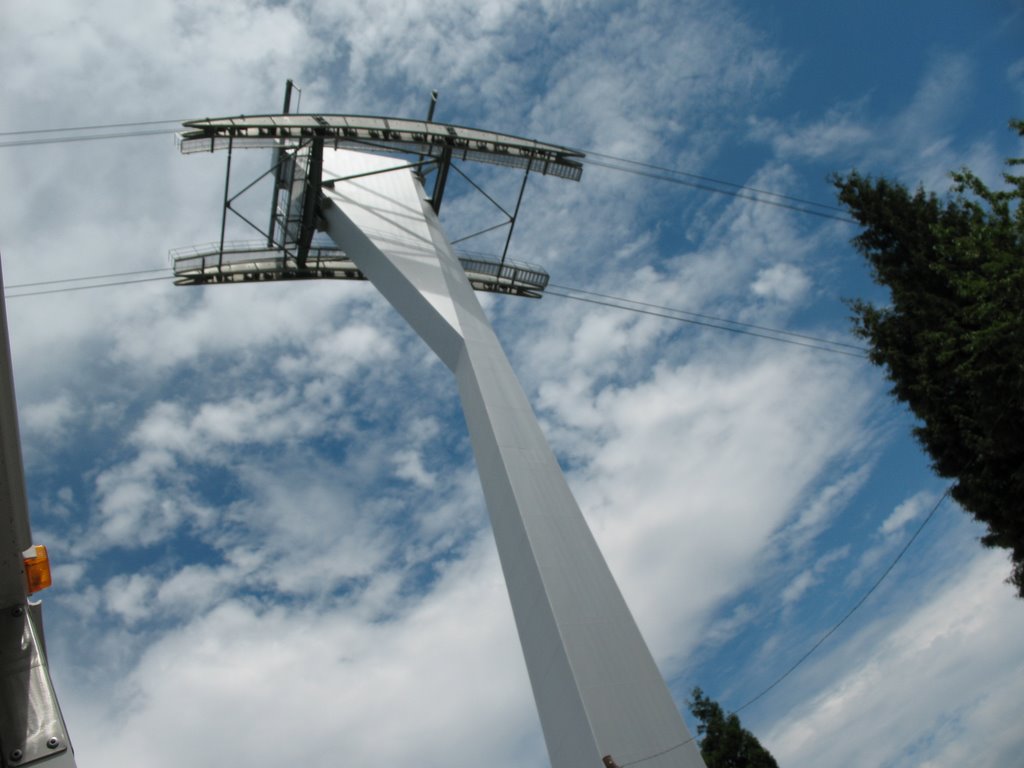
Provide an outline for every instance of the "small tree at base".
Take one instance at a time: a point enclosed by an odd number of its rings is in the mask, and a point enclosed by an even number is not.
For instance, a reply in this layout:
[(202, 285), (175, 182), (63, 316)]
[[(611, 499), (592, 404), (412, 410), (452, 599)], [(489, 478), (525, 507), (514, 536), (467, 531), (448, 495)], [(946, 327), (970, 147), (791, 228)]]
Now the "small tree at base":
[(698, 720), (697, 733), (701, 738), (700, 749), (707, 768), (778, 768), (777, 762), (752, 733), (742, 727), (737, 714), (725, 715), (718, 703), (706, 697), (698, 686), (691, 692), (692, 700), (687, 703), (691, 712)]

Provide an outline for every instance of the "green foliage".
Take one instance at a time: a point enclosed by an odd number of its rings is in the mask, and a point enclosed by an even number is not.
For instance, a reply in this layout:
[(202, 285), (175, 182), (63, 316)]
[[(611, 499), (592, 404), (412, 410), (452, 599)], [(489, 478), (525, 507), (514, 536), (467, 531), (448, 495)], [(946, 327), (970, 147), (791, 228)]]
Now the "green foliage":
[[(856, 333), (871, 343), (870, 360), (885, 368), (895, 397), (906, 403), (921, 422), (913, 432), (931, 457), (937, 474), (956, 480), (952, 494), (961, 506), (989, 527), (982, 543), (1011, 550), (1013, 566), (1009, 580), (1024, 598), (1024, 282), (1024, 176), (1003, 173), (1008, 189), (994, 192), (968, 169), (952, 174), (955, 184), (949, 197), (941, 199), (920, 189), (911, 194), (903, 185), (853, 174), (833, 178), (840, 199), (864, 229), (852, 242), (870, 264), (876, 282), (890, 289), (891, 305), (881, 307), (859, 300), (851, 301)], [(1024, 136), (1024, 121), (1013, 121), (1010, 126)], [(1024, 159), (1007, 160), (1009, 169), (1024, 164)]]
[(695, 687), (691, 694), (692, 700), (687, 703), (691, 712), (699, 721), (697, 728), (698, 736), (703, 738), (700, 743), (701, 753), (707, 768), (778, 768), (778, 764), (768, 751), (764, 749), (754, 735), (742, 727), (738, 716), (734, 714), (725, 716), (719, 704), (704, 696), (701, 688)]

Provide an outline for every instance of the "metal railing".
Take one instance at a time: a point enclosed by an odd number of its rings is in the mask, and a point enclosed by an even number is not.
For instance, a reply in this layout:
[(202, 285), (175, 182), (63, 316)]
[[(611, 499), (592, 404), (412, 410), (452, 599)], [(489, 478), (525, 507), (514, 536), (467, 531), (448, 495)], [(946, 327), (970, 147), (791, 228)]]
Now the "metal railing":
[(506, 260), (504, 264), (497, 261), (486, 260), (475, 257), (465, 257), (459, 256), (460, 261), (466, 273), (473, 273), (490, 277), (500, 285), (506, 285), (510, 287), (523, 286), (536, 291), (543, 291), (547, 286), (549, 279), (548, 273), (538, 266)]
[[(176, 248), (169, 252), (175, 275), (184, 284), (196, 284), (227, 279), (257, 280), (290, 277), (319, 277), (341, 279), (366, 279), (343, 250), (334, 246), (312, 245), (301, 270), (294, 252), (274, 246), (267, 246), (265, 241), (230, 241), (223, 244), (213, 243)], [(504, 262), (473, 256), (457, 256), (475, 289), (536, 297), (547, 287), (549, 274), (540, 266), (509, 260)]]

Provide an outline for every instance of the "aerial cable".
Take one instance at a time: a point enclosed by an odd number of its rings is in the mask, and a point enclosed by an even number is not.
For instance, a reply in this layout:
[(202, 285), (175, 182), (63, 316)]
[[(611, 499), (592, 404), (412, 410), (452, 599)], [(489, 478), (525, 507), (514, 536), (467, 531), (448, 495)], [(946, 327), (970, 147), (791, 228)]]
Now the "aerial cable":
[(99, 288), (103, 288), (150, 282), (162, 281), (166, 281), (167, 277), (156, 277), (121, 281), (94, 285), (74, 286), (15, 294), (5, 294), (5, 299), (9, 300), (18, 298), (87, 290)]
[[(805, 334), (718, 317), (567, 286), (549, 284), (546, 294), (654, 316), (757, 337), (858, 357), (866, 357), (867, 350), (852, 344), (830, 340)], [(7, 291), (69, 283), (102, 280), (118, 277), (132, 277), (136, 275), (171, 272), (169, 267), (45, 281), (40, 281), (6, 286)], [(9, 299), (157, 281), (166, 279), (164, 276), (137, 280), (125, 280), (82, 286), (68, 286), (46, 290), (4, 295)], [(594, 300), (561, 292), (552, 288), (597, 297), (608, 301)], [(848, 352), (834, 347), (843, 347), (854, 351)], [(761, 330), (768, 333), (754, 333)], [(817, 343), (804, 343), (798, 340)]]
[(157, 129), (155, 130), (142, 130), (108, 133), (74, 135), (46, 138), (17, 139), (8, 141), (0, 141), (0, 148), (11, 147), (46, 145), (122, 138), (127, 138), (160, 135), (169, 135), (178, 133), (178, 129)]
[[(668, 312), (664, 312), (638, 307), (630, 307), (619, 303), (554, 291), (549, 288), (545, 290), (545, 294), (637, 313), (730, 332), (827, 352), (863, 359), (867, 359), (867, 351), (849, 351), (828, 345), (837, 343), (828, 340), (802, 336), (821, 342), (816, 344), (794, 338), (788, 338), (784, 335), (772, 335), (741, 327), (732, 327), (708, 321), (679, 316)], [(801, 336), (791, 332), (770, 330), (775, 333), (793, 336)], [(736, 321), (724, 320), (722, 322), (734, 323)], [(846, 344), (838, 343), (842, 346), (851, 346)]]
[(600, 157), (608, 160), (625, 163), (652, 170), (728, 187), (744, 191), (767, 195), (834, 212), (842, 213), (846, 210), (839, 206), (821, 203), (794, 196), (739, 184), (672, 168), (614, 156), (591, 150), (581, 150), (591, 157)]
[[(789, 197), (780, 193), (768, 193), (728, 182), (714, 181), (734, 188), (729, 189), (712, 186), (707, 183), (691, 181), (673, 174), (682, 173), (677, 171), (665, 171), (657, 172), (630, 168), (597, 160), (590, 160), (588, 164), (593, 165), (692, 188), (712, 193), (725, 195), (754, 202), (777, 207), (822, 218), (853, 224), (857, 223), (854, 219), (806, 206), (814, 206), (827, 207), (822, 204), (795, 198), (801, 201), (802, 205), (758, 196), (768, 194), (781, 198)], [(626, 163), (634, 163), (626, 159)]]
[(161, 272), (170, 272), (171, 268), (158, 268), (156, 269), (139, 270), (101, 275), (90, 276), (26, 283), (5, 286), (6, 289), (10, 290), (75, 282), (106, 279), (117, 277), (125, 277), (143, 274), (151, 274)]
[(858, 345), (844, 342), (830, 340), (818, 337), (771, 327), (758, 325), (666, 306), (615, 296), (578, 288), (549, 283), (549, 287), (585, 294), (616, 301), (626, 302), (644, 307), (676, 313), (695, 318), (718, 322), (723, 322), (742, 327), (813, 341), (826, 343), (834, 346), (845, 347), (866, 355), (868, 350)]
[(951, 485), (944, 492), (916, 530), (893, 560), (874, 583), (843, 617), (835, 624), (805, 653), (773, 682), (745, 703), (732, 712), (736, 714), (753, 704), (773, 689), (800, 666), (834, 633), (853, 615), (876, 590), (890, 573), (934, 516), (953, 489)]
[[(773, 682), (748, 701), (730, 713), (737, 714), (760, 699), (776, 687), (802, 664), (862, 606), (888, 576), (931, 520), (947, 497), (951, 494), (953, 487), (949, 486), (945, 491), (897, 555), (874, 583), (843, 617), (837, 622), (802, 656)], [(696, 735), (665, 750), (628, 762), (621, 764), (620, 768), (637, 765), (678, 749), (696, 740)]]
[[(176, 133), (179, 129), (153, 129), (152, 126), (178, 124), (182, 122), (178, 120), (156, 120), (146, 121), (88, 125), (70, 127), (31, 129), (0, 132), (0, 137), (20, 137), (0, 139), (0, 148), (7, 147), (42, 145), (155, 135), (164, 135)], [(113, 129), (127, 129), (125, 128), (144, 129), (138, 130), (109, 132)], [(104, 131), (104, 133), (86, 134), (85, 131)], [(68, 134), (63, 136), (54, 134)]]
[(154, 121), (131, 122), (57, 128), (31, 129), (16, 131), (6, 131), (0, 132), (0, 136), (35, 135), (48, 133), (75, 132), (90, 130), (106, 130), (116, 128), (122, 128), (148, 126), (168, 124), (181, 124), (185, 120), (158, 120)]
[[(753, 187), (677, 169), (621, 157), (594, 150), (580, 150), (588, 156), (587, 164), (719, 194), (722, 194), (847, 223), (857, 223), (852, 219), (843, 215), (843, 208), (773, 191)], [(179, 129), (167, 130), (141, 130), (94, 134), (43, 137), (43, 135), (61, 133), (73, 134), (77, 132), (146, 127), (170, 124), (180, 125), (185, 120), (156, 120), (56, 128), (31, 129), (0, 132), (0, 137), (32, 137), (0, 141), (0, 148), (51, 144), (178, 133)]]

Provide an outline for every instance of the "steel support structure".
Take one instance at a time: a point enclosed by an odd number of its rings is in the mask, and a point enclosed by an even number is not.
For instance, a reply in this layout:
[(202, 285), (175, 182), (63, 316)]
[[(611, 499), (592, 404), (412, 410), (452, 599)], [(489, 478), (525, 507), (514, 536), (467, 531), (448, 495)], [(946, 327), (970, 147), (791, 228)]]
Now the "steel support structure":
[[(322, 214), (329, 236), (454, 373), (478, 469), (552, 768), (596, 768), (611, 763), (657, 768), (703, 768), (701, 757), (571, 492), (513, 370), (439, 222), (431, 200), (411, 170), (401, 169), (342, 181), (323, 191)], [(341, 178), (396, 166), (395, 159), (345, 150), (324, 149), (324, 174)]]

